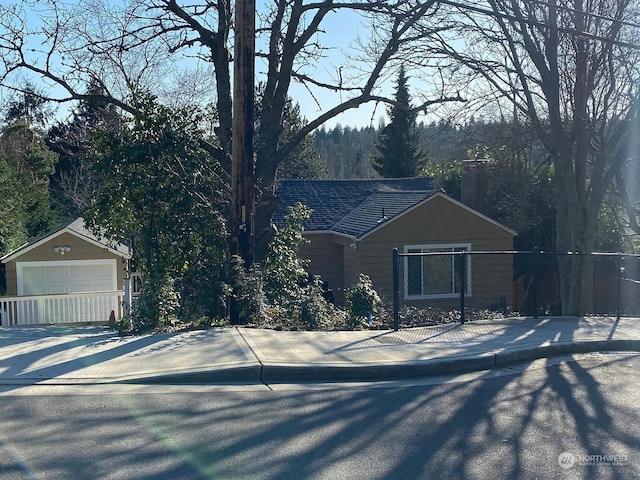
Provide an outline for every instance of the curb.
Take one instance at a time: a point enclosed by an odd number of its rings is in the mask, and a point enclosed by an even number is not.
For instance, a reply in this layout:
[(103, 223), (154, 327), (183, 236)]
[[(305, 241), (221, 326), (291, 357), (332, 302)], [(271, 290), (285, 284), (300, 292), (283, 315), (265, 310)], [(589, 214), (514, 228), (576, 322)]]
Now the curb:
[(0, 385), (11, 386), (46, 385), (106, 385), (129, 384), (152, 385), (187, 385), (249, 383), (261, 383), (261, 365), (255, 364), (253, 365), (214, 367), (187, 371), (178, 371), (167, 373), (152, 373), (130, 374), (119, 376), (111, 376), (98, 378), (82, 377), (60, 377), (52, 378), (28, 377), (0, 379)]
[(495, 354), (495, 366), (498, 367), (506, 366), (523, 361), (560, 356), (575, 353), (585, 353), (603, 351), (633, 351), (640, 352), (640, 340), (628, 339), (621, 339), (619, 340), (595, 340), (564, 343), (532, 347), (530, 348), (498, 353)]
[(422, 377), (450, 373), (489, 369), (495, 366), (494, 354), (483, 354), (472, 357), (468, 356), (450, 359), (442, 359), (418, 361), (403, 363), (359, 364), (277, 364), (264, 362), (261, 380), (265, 384), (273, 383), (306, 382), (324, 381), (328, 382), (339, 381), (381, 381)]
[(250, 382), (269, 384), (286, 383), (358, 381), (366, 382), (399, 380), (447, 374), (465, 373), (509, 366), (517, 363), (578, 353), (617, 351), (640, 351), (640, 340), (604, 340), (576, 342), (533, 347), (514, 351), (481, 354), (473, 356), (467, 356), (400, 363), (357, 364), (308, 364), (275, 363), (263, 362), (262, 366), (246, 367), (188, 373), (133, 380), (128, 383), (170, 383), (201, 383), (226, 381), (235, 383)]
[(186, 372), (175, 372), (166, 374), (146, 375), (142, 375), (124, 379), (117, 380), (108, 383), (143, 384), (197, 384), (220, 383), (261, 383), (261, 375), (262, 367), (258, 364), (253, 365), (241, 366), (218, 367)]
[(66, 377), (48, 378), (20, 378), (0, 379), (0, 385), (67, 385), (100, 384), (196, 385), (201, 384), (257, 384), (358, 381), (367, 382), (399, 380), (448, 374), (465, 373), (504, 367), (519, 363), (577, 353), (626, 351), (631, 352), (640, 352), (640, 339), (612, 339), (559, 343), (541, 346), (533, 346), (510, 351), (492, 352), (471, 355), (397, 363), (370, 363), (364, 364), (342, 363), (323, 364), (311, 363), (271, 363), (267, 362), (238, 365), (229, 365), (163, 373), (151, 372), (99, 378)]

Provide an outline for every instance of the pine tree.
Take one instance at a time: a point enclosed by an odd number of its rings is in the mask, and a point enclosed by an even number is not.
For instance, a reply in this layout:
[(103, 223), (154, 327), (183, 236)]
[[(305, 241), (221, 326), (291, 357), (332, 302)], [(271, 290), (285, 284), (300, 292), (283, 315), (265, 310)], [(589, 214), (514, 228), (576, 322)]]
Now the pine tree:
[(419, 134), (416, 124), (416, 113), (412, 110), (405, 72), (401, 66), (396, 85), (395, 103), (387, 111), (391, 123), (381, 128), (376, 145), (379, 154), (371, 159), (373, 169), (381, 176), (387, 178), (415, 177), (426, 162), (426, 154), (420, 149)]

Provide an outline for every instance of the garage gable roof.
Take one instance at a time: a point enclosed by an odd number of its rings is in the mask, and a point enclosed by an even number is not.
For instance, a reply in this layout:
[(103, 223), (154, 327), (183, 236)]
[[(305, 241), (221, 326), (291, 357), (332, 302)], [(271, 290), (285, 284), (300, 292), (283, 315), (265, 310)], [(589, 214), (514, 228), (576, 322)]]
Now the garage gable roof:
[(7, 263), (36, 248), (48, 241), (66, 233), (73, 235), (100, 248), (104, 249), (114, 254), (127, 259), (131, 257), (130, 249), (125, 243), (110, 241), (104, 237), (96, 235), (85, 226), (84, 218), (80, 217), (75, 220), (52, 231), (22, 246), (6, 255), (0, 259), (2, 263)]

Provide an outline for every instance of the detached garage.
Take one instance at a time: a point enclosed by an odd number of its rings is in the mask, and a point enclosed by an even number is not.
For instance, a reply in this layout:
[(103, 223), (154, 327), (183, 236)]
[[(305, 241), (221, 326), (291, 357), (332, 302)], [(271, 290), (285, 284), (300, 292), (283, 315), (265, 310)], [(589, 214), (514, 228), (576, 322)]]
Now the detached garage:
[(10, 253), (1, 259), (6, 269), (7, 297), (0, 299), (0, 314), (4, 324), (22, 324), (107, 322), (111, 316), (120, 317), (122, 312), (122, 299), (127, 262), (131, 255), (128, 247), (124, 243), (111, 242), (94, 234), (85, 227), (83, 218), (78, 219)]

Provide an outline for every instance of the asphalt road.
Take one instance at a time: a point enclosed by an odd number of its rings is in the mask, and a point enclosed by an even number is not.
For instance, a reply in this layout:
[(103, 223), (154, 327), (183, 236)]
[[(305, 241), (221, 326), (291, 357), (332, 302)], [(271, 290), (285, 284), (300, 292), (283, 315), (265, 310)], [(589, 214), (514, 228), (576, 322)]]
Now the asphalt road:
[(107, 385), (4, 387), (0, 394), (0, 479), (475, 479), (619, 479), (640, 478), (640, 354), (591, 354), (578, 356), (576, 361), (540, 360), (527, 366), (404, 383), (217, 386), (157, 386)]

